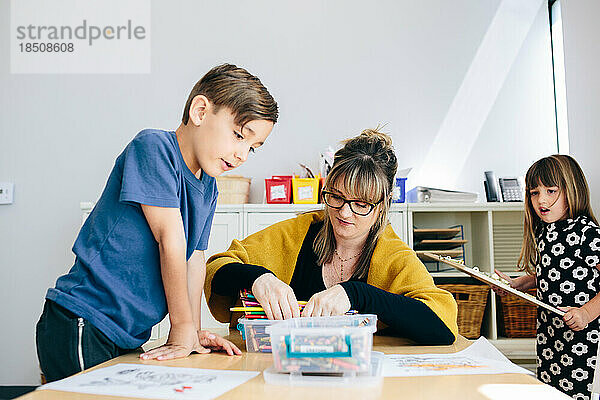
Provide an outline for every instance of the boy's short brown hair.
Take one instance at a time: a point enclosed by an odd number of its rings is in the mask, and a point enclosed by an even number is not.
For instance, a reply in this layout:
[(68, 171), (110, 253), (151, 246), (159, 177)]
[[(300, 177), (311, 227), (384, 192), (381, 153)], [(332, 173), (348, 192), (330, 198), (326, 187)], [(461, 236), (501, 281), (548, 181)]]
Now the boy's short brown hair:
[(218, 112), (221, 107), (226, 107), (233, 113), (235, 122), (243, 127), (247, 123), (253, 120), (267, 120), (276, 123), (278, 116), (278, 105), (261, 81), (244, 69), (231, 64), (223, 64), (213, 68), (198, 81), (193, 88), (187, 100), (182, 119), (183, 124), (187, 125), (189, 118), (189, 109), (194, 98), (199, 95), (205, 95), (214, 106), (214, 113)]

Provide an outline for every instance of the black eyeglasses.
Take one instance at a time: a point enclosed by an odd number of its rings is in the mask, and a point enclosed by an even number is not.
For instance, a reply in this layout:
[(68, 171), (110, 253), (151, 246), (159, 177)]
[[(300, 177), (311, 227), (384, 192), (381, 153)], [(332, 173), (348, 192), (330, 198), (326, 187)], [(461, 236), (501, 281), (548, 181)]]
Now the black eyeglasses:
[(324, 202), (330, 207), (336, 209), (341, 209), (348, 202), (351, 211), (356, 214), (360, 216), (365, 216), (371, 213), (371, 211), (383, 200), (381, 200), (376, 203), (372, 203), (354, 199), (350, 200), (346, 199), (340, 195), (329, 191), (323, 190), (322, 195)]

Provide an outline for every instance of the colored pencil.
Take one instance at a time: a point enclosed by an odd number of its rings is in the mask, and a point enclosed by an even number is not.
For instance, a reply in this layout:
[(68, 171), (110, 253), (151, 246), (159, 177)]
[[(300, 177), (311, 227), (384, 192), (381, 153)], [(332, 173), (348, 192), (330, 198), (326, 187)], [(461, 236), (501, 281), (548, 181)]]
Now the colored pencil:
[[(231, 306), (230, 311), (235, 312), (262, 312), (265, 310), (261, 307), (232, 307)], [(299, 308), (303, 308), (302, 304)]]

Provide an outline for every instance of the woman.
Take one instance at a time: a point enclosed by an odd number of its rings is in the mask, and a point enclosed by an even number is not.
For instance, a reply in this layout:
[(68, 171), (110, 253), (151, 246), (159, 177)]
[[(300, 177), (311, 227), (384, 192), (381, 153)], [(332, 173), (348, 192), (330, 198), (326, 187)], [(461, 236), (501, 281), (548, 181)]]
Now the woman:
[[(388, 325), (394, 334), (425, 344), (452, 344), (457, 336), (457, 305), (451, 294), (436, 287), (431, 276), (412, 250), (397, 237), (387, 220), (397, 163), (390, 137), (375, 130), (365, 130), (359, 136), (345, 141), (343, 148), (336, 152), (333, 166), (326, 180), (322, 194), (326, 206), (324, 211), (311, 212), (273, 225), (240, 241), (234, 240), (227, 251), (213, 256), (208, 260), (205, 294), (212, 313), (218, 320), (226, 322), (232, 317), (228, 309), (236, 302), (240, 289), (250, 289), (263, 308), (269, 319), (286, 319), (291, 317), (340, 315), (352, 309), (360, 312), (377, 314), (379, 320)], [(297, 299), (310, 299), (300, 315)]]

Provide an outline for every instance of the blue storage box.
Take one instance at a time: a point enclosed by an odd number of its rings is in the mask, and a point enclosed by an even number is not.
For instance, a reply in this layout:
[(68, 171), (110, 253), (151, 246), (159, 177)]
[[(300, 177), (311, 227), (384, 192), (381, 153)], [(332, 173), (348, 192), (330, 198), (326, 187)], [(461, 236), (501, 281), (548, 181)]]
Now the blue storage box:
[(407, 179), (406, 177), (400, 178), (401, 177), (395, 179), (395, 185), (393, 191), (392, 202), (395, 203), (404, 203), (405, 201), (405, 184)]

